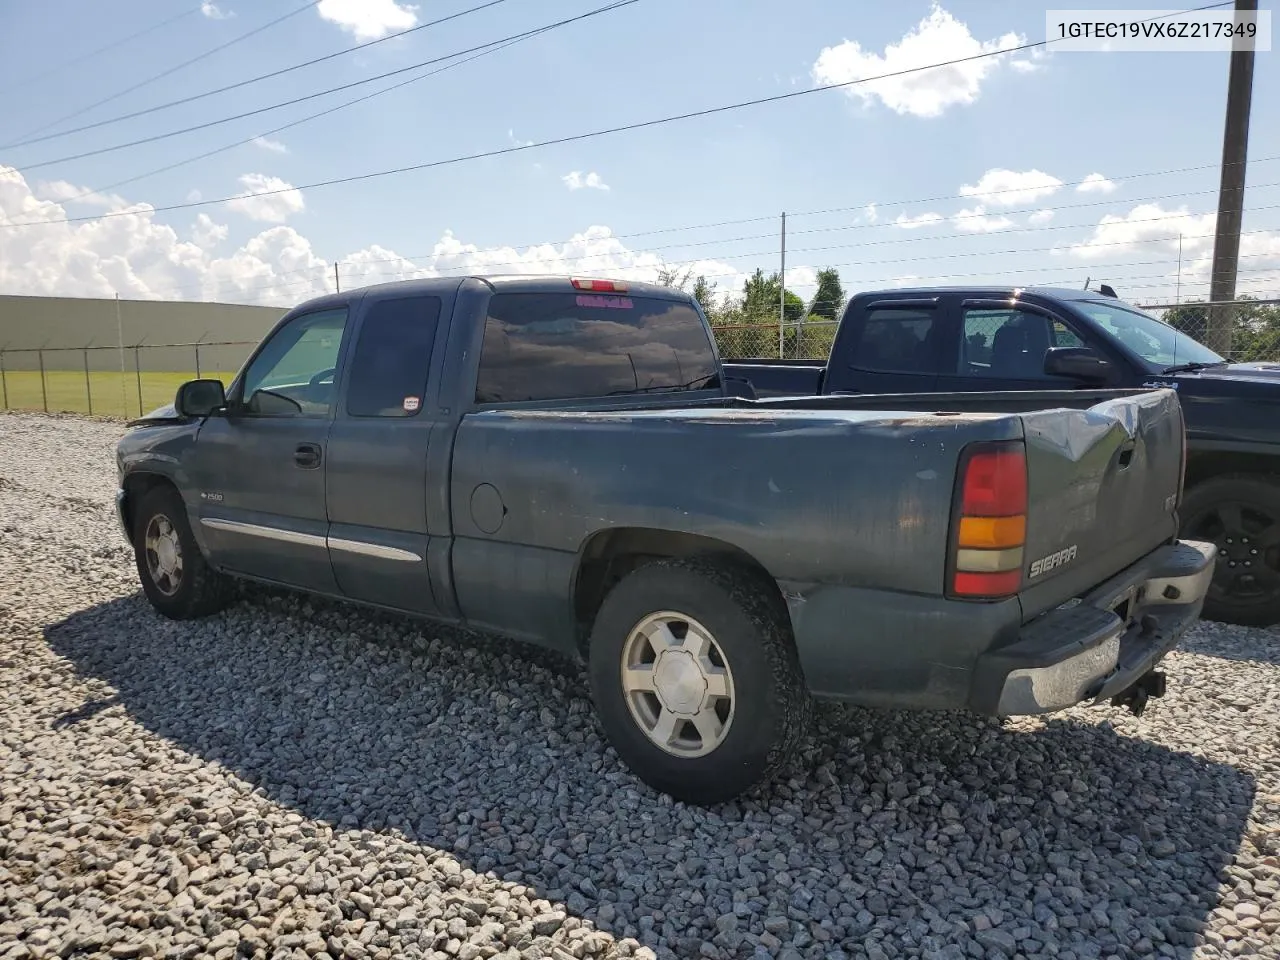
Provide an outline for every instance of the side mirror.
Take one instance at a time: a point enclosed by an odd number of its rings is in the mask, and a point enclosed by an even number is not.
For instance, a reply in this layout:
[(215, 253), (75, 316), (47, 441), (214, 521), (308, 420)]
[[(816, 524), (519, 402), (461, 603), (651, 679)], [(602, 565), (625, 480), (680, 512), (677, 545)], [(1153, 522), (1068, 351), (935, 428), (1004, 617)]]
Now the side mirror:
[(205, 417), (226, 406), (225, 387), (219, 379), (198, 379), (185, 382), (179, 387), (175, 398), (174, 407), (178, 414), (185, 417)]
[(1109, 361), (1099, 356), (1092, 350), (1086, 347), (1061, 347), (1047, 349), (1044, 360), (1044, 371), (1045, 375), (1066, 377), (1083, 381), (1101, 383), (1107, 382), (1111, 377), (1113, 366)]

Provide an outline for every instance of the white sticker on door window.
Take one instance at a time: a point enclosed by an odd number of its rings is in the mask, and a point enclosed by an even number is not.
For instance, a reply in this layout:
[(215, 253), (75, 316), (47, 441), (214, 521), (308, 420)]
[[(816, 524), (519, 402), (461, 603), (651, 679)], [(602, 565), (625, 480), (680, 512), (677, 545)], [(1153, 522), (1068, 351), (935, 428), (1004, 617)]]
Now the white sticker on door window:
[(420, 399), (417, 397), (404, 397), (403, 404), (403, 409), (408, 412), (413, 412), (418, 410), (420, 406)]

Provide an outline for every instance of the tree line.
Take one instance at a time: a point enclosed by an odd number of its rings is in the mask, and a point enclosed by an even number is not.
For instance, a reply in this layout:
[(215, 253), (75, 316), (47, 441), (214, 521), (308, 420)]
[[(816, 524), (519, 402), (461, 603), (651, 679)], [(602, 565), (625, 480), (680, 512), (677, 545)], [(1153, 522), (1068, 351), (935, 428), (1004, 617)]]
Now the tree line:
[(848, 301), (837, 268), (826, 268), (818, 271), (814, 296), (808, 301), (788, 289), (784, 292), (782, 279), (777, 270), (767, 275), (759, 268), (744, 281), (741, 291), (728, 290), (721, 293), (717, 284), (703, 276), (664, 267), (659, 272), (658, 282), (690, 293), (699, 303), (716, 333), (718, 347), (725, 360), (779, 355), (779, 310), (785, 320), (781, 350), (785, 357), (826, 359), (834, 336), (836, 323)]
[(816, 291), (808, 302), (788, 288), (783, 294), (781, 277), (777, 271), (767, 275), (759, 268), (745, 280), (741, 292), (727, 291), (721, 293), (717, 284), (703, 276), (663, 267), (659, 270), (658, 283), (688, 292), (697, 300), (713, 325), (722, 326), (769, 323), (778, 323), (780, 301), (785, 297), (783, 315), (788, 324), (806, 322), (830, 322), (838, 319), (847, 299), (837, 268), (826, 268), (818, 271)]
[[(658, 283), (689, 292), (697, 300), (717, 333), (718, 346), (726, 358), (779, 355), (778, 328), (780, 298), (785, 297), (782, 311), (786, 325), (783, 338), (784, 356), (825, 359), (835, 332), (835, 323), (841, 316), (848, 299), (837, 268), (829, 267), (818, 271), (816, 291), (808, 302), (791, 290), (782, 291), (782, 280), (777, 270), (767, 275), (759, 268), (745, 280), (740, 291), (720, 291), (717, 284), (700, 275), (667, 267), (659, 270)], [(1253, 302), (1258, 298), (1242, 297), (1232, 321), (1230, 359), (1240, 362), (1280, 359), (1280, 306)], [(1163, 321), (1203, 343), (1208, 329), (1208, 306), (1201, 302), (1193, 302), (1163, 311)]]

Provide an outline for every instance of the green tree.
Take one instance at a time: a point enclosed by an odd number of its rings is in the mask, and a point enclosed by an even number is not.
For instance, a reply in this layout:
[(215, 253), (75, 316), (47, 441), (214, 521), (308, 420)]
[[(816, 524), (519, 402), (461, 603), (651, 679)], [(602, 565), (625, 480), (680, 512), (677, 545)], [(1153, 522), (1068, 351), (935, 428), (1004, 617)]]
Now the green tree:
[[(1242, 303), (1236, 306), (1232, 332), (1232, 347), (1228, 359), (1243, 362), (1280, 359), (1280, 307), (1249, 302), (1257, 298), (1241, 297)], [(1164, 311), (1162, 318), (1165, 322), (1200, 342), (1204, 342), (1208, 325), (1208, 307), (1203, 303), (1194, 302)]]
[(809, 312), (814, 317), (827, 320), (835, 320), (843, 310), (846, 298), (837, 268), (826, 268), (817, 273), (817, 287)]
[[(777, 320), (782, 283), (779, 274), (775, 272), (766, 277), (758, 267), (754, 274), (744, 282), (741, 311), (746, 321), (758, 323)], [(802, 298), (790, 291), (786, 291), (784, 314), (787, 323), (797, 323), (806, 315), (806, 306)]]
[(710, 319), (717, 313), (717, 301), (718, 297), (715, 283), (707, 280), (702, 274), (695, 279), (692, 291), (692, 296), (702, 307)]
[(662, 266), (658, 269), (657, 280), (658, 285), (665, 286), (684, 291), (692, 275), (691, 268), (682, 273), (675, 267)]

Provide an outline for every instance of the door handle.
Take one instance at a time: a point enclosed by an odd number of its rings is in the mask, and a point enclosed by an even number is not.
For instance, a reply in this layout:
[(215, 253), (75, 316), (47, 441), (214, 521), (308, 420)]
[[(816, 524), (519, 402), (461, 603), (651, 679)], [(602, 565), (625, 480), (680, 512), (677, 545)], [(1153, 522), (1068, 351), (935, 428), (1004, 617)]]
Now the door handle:
[(1136, 446), (1136, 440), (1129, 440), (1120, 447), (1118, 459), (1118, 464), (1120, 469), (1125, 469), (1130, 466)]
[(297, 446), (294, 453), (295, 464), (299, 467), (305, 469), (312, 469), (319, 466), (321, 459), (321, 448), (318, 444), (308, 443), (302, 443)]

